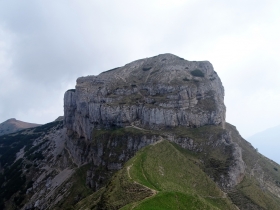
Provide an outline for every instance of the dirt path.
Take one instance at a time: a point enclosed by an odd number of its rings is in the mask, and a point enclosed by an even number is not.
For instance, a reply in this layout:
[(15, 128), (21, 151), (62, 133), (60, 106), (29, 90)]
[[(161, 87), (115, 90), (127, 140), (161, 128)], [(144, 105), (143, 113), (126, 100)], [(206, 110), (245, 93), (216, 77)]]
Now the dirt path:
[(125, 126), (127, 127), (131, 127), (139, 130), (146, 131), (151, 131), (149, 130), (148, 130), (135, 126), (134, 123), (130, 123), (132, 124), (129, 126)]
[(254, 171), (259, 169), (257, 169), (257, 165), (258, 163), (260, 158), (259, 158), (254, 165), (250, 172), (250, 177), (253, 176), (254, 176)]
[(133, 164), (127, 167), (127, 172), (130, 179), (132, 179), (130, 173), (130, 169), (133, 165)]
[(163, 141), (163, 138), (161, 138), (161, 139), (151, 144), (152, 145), (154, 146), (155, 145)]
[[(151, 191), (152, 193), (153, 194), (149, 196), (142, 200), (138, 203), (137, 202), (132, 205), (131, 210), (135, 208), (135, 207), (149, 198), (153, 197), (154, 196), (158, 193), (158, 191), (148, 187), (134, 180), (134, 183), (140, 185), (145, 188)], [(127, 167), (127, 170), (128, 176), (131, 180), (132, 178), (130, 174), (130, 170), (133, 165), (133, 164), (136, 159), (135, 159), (132, 164)], [(143, 176), (147, 179), (143, 171), (143, 168), (142, 171)]]

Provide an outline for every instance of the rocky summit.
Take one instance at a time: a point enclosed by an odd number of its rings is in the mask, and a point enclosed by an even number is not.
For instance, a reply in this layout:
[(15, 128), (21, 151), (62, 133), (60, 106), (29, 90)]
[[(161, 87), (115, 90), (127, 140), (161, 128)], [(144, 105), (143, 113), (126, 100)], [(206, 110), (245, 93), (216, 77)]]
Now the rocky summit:
[[(171, 54), (163, 54), (154, 57), (138, 60), (121, 67), (104, 72), (97, 76), (92, 76), (82, 77), (77, 79), (76, 89), (69, 90), (65, 93), (64, 100), (64, 124), (70, 134), (70, 139), (75, 139), (71, 135), (74, 133), (79, 140), (83, 138), (87, 141), (91, 141), (96, 132), (101, 129), (124, 128), (129, 127), (148, 130), (161, 131), (178, 127), (182, 129), (196, 128), (207, 125), (213, 125), (225, 128), (225, 115), (226, 109), (224, 103), (224, 90), (221, 81), (210, 62), (206, 61), (188, 61)], [(244, 164), (241, 157), (240, 148), (232, 142), (229, 134), (225, 133), (223, 137), (228, 144), (232, 144), (233, 156), (229, 175), (223, 178), (223, 187), (236, 185), (240, 180), (244, 173)], [(76, 158), (76, 162), (80, 164), (84, 161), (92, 161), (97, 166), (103, 163), (101, 155), (107, 146), (102, 142), (99, 143), (96, 150), (91, 149), (87, 149), (88, 156), (84, 155), (85, 151), (78, 152), (77, 141), (73, 141), (69, 140), (67, 145)], [(124, 151), (127, 157), (131, 157), (137, 150), (162, 138), (160, 135), (154, 135), (149, 138), (145, 136), (135, 140), (135, 137), (130, 136), (130, 139), (134, 139), (133, 144), (128, 139), (126, 145), (134, 145)], [(169, 131), (169, 137), (164, 137), (175, 142), (188, 149), (193, 149), (192, 140), (188, 139), (178, 139)], [(109, 164), (108, 167), (118, 169), (122, 167), (121, 154), (114, 153), (120, 159)], [(119, 146), (120, 142), (115, 140), (115, 144)], [(111, 147), (111, 156), (115, 151)]]
[(70, 130), (77, 132), (80, 136), (90, 140), (93, 128), (98, 128), (122, 127), (135, 125), (142, 128), (157, 129), (180, 126), (193, 128), (205, 125), (219, 125), (224, 126), (225, 120), (224, 89), (220, 80), (209, 61), (188, 61), (171, 54), (163, 54), (154, 57), (138, 60), (121, 67), (104, 72), (97, 76), (82, 77), (77, 79), (76, 89), (67, 91), (64, 97), (65, 126)]
[(259, 153), (252, 145), (241, 137), (234, 126), (226, 122), (226, 109), (224, 103), (224, 89), (221, 81), (210, 62), (206, 61), (189, 61), (171, 54), (163, 54), (154, 57), (138, 60), (95, 76), (79, 77), (75, 88), (65, 92), (64, 99), (64, 117), (59, 117), (56, 121), (34, 128), (29, 128), (10, 134), (0, 136), (0, 209), (17, 209), (28, 210), (63, 209), (124, 210), (167, 209), (252, 210), (280, 210), (280, 166)]

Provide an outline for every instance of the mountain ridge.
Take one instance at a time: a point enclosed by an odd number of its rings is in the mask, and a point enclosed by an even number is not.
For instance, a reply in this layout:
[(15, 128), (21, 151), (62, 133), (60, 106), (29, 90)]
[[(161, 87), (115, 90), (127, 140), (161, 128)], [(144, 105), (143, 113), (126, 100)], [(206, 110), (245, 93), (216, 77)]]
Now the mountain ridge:
[(171, 54), (162, 54), (154, 57), (137, 60), (122, 67), (107, 71), (99, 75), (78, 78), (76, 88), (66, 91), (64, 98), (64, 121), (56, 121), (34, 128), (30, 128), (10, 134), (0, 136), (0, 209), (94, 209), (171, 209), (175, 206), (182, 209), (267, 209), (278, 210), (280, 205), (280, 166), (259, 153), (251, 144), (241, 137), (236, 128), (225, 121), (224, 89), (220, 79), (209, 62), (188, 61)]
[(3, 135), (11, 133), (22, 130), (23, 129), (31, 128), (35, 127), (40, 126), (40, 124), (24, 122), (19, 120), (16, 120), (15, 118), (11, 118), (5, 121), (0, 124), (0, 135)]
[[(107, 71), (96, 76), (81, 77), (77, 79), (76, 89), (67, 90), (64, 97), (64, 124), (70, 137), (67, 145), (77, 163), (84, 161), (84, 150), (79, 150), (77, 145), (83, 143), (88, 145), (86, 161), (92, 161), (96, 168), (101, 164), (107, 165), (107, 163), (102, 163), (105, 157), (100, 157), (109, 146), (102, 142), (98, 142), (95, 150), (85, 142), (91, 141), (97, 131), (101, 129), (124, 128), (130, 126), (138, 129), (153, 130), (150, 136), (142, 136), (132, 143), (133, 147), (125, 148), (124, 152), (131, 155), (141, 148), (158, 140), (161, 135), (154, 131), (178, 127), (185, 129), (200, 127), (206, 125), (213, 125), (224, 128), (225, 121), (224, 89), (218, 76), (209, 61), (188, 61), (171, 54), (163, 54), (149, 58), (142, 59), (129, 63), (122, 67)], [(240, 150), (237, 144), (232, 141), (228, 132), (222, 134), (221, 143), (230, 147), (232, 151), (230, 163), (230, 173), (216, 181), (224, 188), (231, 187), (240, 182), (244, 172), (244, 164)], [(179, 138), (167, 130), (169, 136), (165, 138), (191, 150), (189, 144), (194, 141), (190, 138)], [(116, 154), (115, 161), (107, 167), (120, 169), (123, 163), (123, 159)], [(127, 145), (132, 137), (128, 136)], [(114, 139), (116, 145), (120, 144)]]
[(220, 80), (213, 68), (210, 62), (187, 61), (177, 56), (170, 54), (163, 54), (149, 58), (143, 59), (135, 61), (118, 68), (104, 72), (96, 76), (78, 77), (76, 88), (66, 92), (64, 96), (64, 108), (65, 124), (68, 130), (72, 130), (77, 133), (80, 137), (91, 138), (91, 129), (98, 128), (116, 126), (122, 127), (134, 124), (140, 127), (158, 129), (162, 127), (173, 127), (181, 125), (187, 127), (197, 127), (209, 124), (224, 125), (225, 121), (224, 89)]

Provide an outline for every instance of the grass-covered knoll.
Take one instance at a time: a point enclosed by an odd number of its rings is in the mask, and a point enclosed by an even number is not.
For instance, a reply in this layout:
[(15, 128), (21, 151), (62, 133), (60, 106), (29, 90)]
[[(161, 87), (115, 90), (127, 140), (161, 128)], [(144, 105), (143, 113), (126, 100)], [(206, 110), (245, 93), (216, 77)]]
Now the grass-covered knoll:
[[(132, 127), (111, 129), (109, 130), (94, 130), (93, 135), (92, 144), (97, 145), (101, 144), (106, 145), (112, 145), (109, 147), (105, 147), (103, 153), (103, 160), (106, 162), (121, 162), (118, 160), (119, 156), (118, 154), (126, 150), (126, 156), (132, 157), (133, 150), (130, 155), (128, 152), (128, 139), (133, 139), (133, 141), (140, 142), (143, 136), (150, 137), (162, 136), (168, 138), (168, 134), (172, 134), (177, 139), (182, 139), (182, 142), (186, 142), (189, 140), (193, 141), (194, 146), (193, 150), (199, 150), (199, 152), (192, 154), (204, 162), (204, 169), (211, 178), (218, 182), (221, 176), (222, 175), (226, 176), (230, 165), (232, 162), (232, 145), (222, 143), (222, 139), (228, 134), (222, 127), (216, 126), (205, 126), (197, 128), (191, 128), (179, 127), (162, 130), (142, 130)], [(176, 149), (184, 151), (179, 145)]]
[[(91, 205), (90, 208), (95, 209), (172, 209), (176, 206), (181, 209), (235, 209), (231, 202), (212, 180), (207, 175), (203, 170), (203, 166), (198, 158), (192, 153), (185, 150), (179, 150), (176, 145), (167, 141), (163, 141), (157, 144), (148, 146), (138, 151), (136, 155), (125, 164), (123, 168), (114, 175), (101, 194), (98, 204)], [(82, 202), (86, 202), (86, 199), (76, 205), (82, 206)], [(96, 192), (92, 197), (96, 196)], [(94, 204), (96, 201), (92, 201)]]
[(206, 201), (206, 200), (196, 195), (180, 193), (181, 192), (159, 192), (155, 197), (145, 200), (137, 205), (133, 204), (128, 205), (122, 208), (122, 210), (128, 210), (132, 209), (137, 210), (171, 210), (175, 209), (186, 210), (219, 210), (219, 208)]
[[(241, 209), (279, 209), (280, 203), (278, 198), (274, 195), (265, 187), (265, 183), (280, 183), (279, 173), (280, 170), (279, 165), (267, 159), (256, 151), (249, 143), (242, 139), (234, 128), (227, 124), (226, 129), (216, 126), (205, 126), (198, 128), (187, 129), (180, 127), (167, 129), (159, 131), (151, 130), (140, 130), (132, 127), (126, 128), (119, 128), (112, 130), (96, 130), (93, 135), (92, 144), (98, 144), (102, 142), (109, 146), (113, 140), (120, 141), (119, 147), (111, 146), (109, 150), (104, 150), (104, 154), (110, 152), (127, 149), (126, 138), (131, 137), (135, 139), (139, 138), (144, 135), (149, 136), (158, 136), (167, 137), (167, 134), (171, 134), (177, 139), (193, 140), (193, 145), (197, 145), (198, 150), (189, 151), (174, 143), (165, 140), (153, 145), (146, 146), (137, 152), (135, 156), (125, 163), (121, 170), (115, 173), (107, 184), (98, 191), (85, 198), (70, 208), (75, 209), (120, 209), (124, 210), (133, 209), (224, 209), (236, 209), (235, 205)], [(246, 164), (246, 173), (242, 182), (231, 190), (224, 193), (214, 181), (218, 180), (221, 175), (227, 175), (231, 163), (232, 153), (232, 144), (231, 140), (239, 144), (242, 149), (243, 158)]]
[[(234, 127), (227, 124), (226, 130), (218, 126), (205, 126), (197, 128), (187, 128), (179, 127), (167, 129), (159, 131), (151, 130), (141, 130), (133, 128), (122, 128), (113, 130), (100, 130), (95, 133), (95, 141), (99, 141), (107, 139), (116, 138), (122, 141), (125, 136), (133, 136), (134, 139), (144, 135), (148, 136), (157, 135), (166, 136), (171, 133), (177, 139), (191, 139), (196, 147), (193, 152), (186, 150), (174, 143), (171, 144), (167, 142), (158, 144), (162, 146), (149, 146), (138, 152), (136, 156), (129, 161), (126, 166), (130, 165), (131, 178), (136, 181), (152, 189), (161, 192), (157, 196), (166, 190), (172, 192), (176, 192), (199, 195), (205, 200), (211, 203), (223, 205), (224, 199), (211, 199), (211, 197), (219, 197), (214, 193), (220, 192), (215, 183), (207, 177), (211, 177), (215, 182), (219, 182), (221, 176), (227, 176), (230, 166), (234, 163), (232, 154), (234, 149), (231, 141), (236, 142), (242, 149), (242, 157), (246, 165), (246, 173), (244, 179), (236, 188), (229, 192), (229, 195), (232, 200), (241, 210), (243, 205), (251, 208), (276, 209), (279, 205), (279, 200), (269, 192), (267, 186), (272, 184), (275, 193), (280, 187), (280, 169), (279, 165), (269, 160), (260, 154), (247, 142), (240, 136)], [(115, 192), (120, 195), (125, 196), (124, 191), (118, 191), (116, 185), (111, 183), (112, 192), (109, 197), (118, 201), (126, 199), (117, 199)], [(211, 195), (206, 189), (211, 189)], [(103, 198), (108, 198), (105, 192)], [(166, 170), (166, 168), (172, 168), (172, 170)], [(121, 146), (120, 150), (125, 149)], [(229, 141), (224, 144), (223, 141)], [(215, 189), (212, 184), (216, 185)], [(128, 201), (117, 204), (125, 203)], [(125, 147), (125, 141), (123, 146)]]
[[(167, 141), (164, 141), (155, 145), (151, 145), (140, 151), (132, 160), (132, 165), (129, 171), (130, 175), (133, 180), (159, 192), (158, 194), (146, 201), (138, 203), (139, 205), (139, 209), (146, 209), (146, 202), (152, 205), (154, 200), (156, 206), (162, 203), (162, 209), (170, 198), (170, 203), (175, 202), (179, 202), (178, 207), (185, 206), (184, 202), (189, 204), (189, 200), (193, 199), (196, 201), (188, 206), (188, 208), (199, 209), (223, 209), (233, 209), (233, 207), (222, 191), (218, 187), (203, 171), (203, 167), (199, 160), (196, 156), (186, 150), (179, 150), (177, 146)], [(211, 203), (213, 199), (215, 202)]]
[[(164, 136), (171, 133), (175, 136), (176, 139), (184, 138), (193, 140), (194, 144), (198, 145), (204, 151), (189, 151), (174, 143), (167, 141), (163, 141), (154, 145), (150, 145), (137, 152), (135, 156), (125, 163), (122, 169), (115, 173), (105, 187), (96, 192), (89, 195), (76, 204), (72, 204), (68, 209), (120, 209), (124, 210), (171, 209), (236, 209), (235, 204), (240, 210), (247, 209), (279, 209), (280, 204), (279, 199), (265, 188), (265, 182), (280, 183), (279, 173), (280, 170), (279, 165), (267, 159), (260, 154), (247, 142), (242, 139), (234, 128), (227, 124), (227, 131), (218, 126), (204, 126), (199, 128), (189, 129), (177, 127), (177, 128), (158, 131), (140, 130), (132, 127), (128, 128), (119, 128), (112, 130), (96, 130), (93, 136), (92, 143), (97, 144), (103, 142), (108, 145), (113, 139), (123, 141), (118, 148), (110, 147), (110, 151), (120, 151), (126, 148), (125, 142), (126, 137), (139, 138), (144, 135)], [(246, 173), (243, 181), (230, 191), (224, 193), (213, 180), (217, 179), (222, 175), (227, 173), (230, 163), (232, 148), (230, 144), (224, 144), (219, 140), (228, 138), (228, 131), (231, 131), (232, 140), (240, 145), (243, 151), (243, 158), (246, 163)], [(106, 153), (110, 152), (103, 150)]]

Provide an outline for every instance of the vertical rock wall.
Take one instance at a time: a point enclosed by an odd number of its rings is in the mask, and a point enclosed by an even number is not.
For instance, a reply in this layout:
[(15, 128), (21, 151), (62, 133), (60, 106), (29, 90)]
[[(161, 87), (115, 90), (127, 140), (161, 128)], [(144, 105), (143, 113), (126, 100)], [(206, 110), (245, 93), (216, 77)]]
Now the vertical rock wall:
[(224, 90), (221, 81), (210, 63), (206, 61), (199, 62), (193, 61), (188, 61), (171, 54), (165, 54), (154, 57), (135, 61), (122, 67), (104, 72), (97, 76), (92, 76), (77, 78), (76, 90), (69, 90), (65, 93), (64, 100), (64, 123), (68, 130), (75, 132), (81, 137), (90, 139), (94, 128), (102, 128), (123, 127), (132, 125), (148, 129), (162, 129), (168, 127), (184, 126), (187, 127), (199, 127), (205, 125), (219, 125), (223, 126), (225, 122)]

